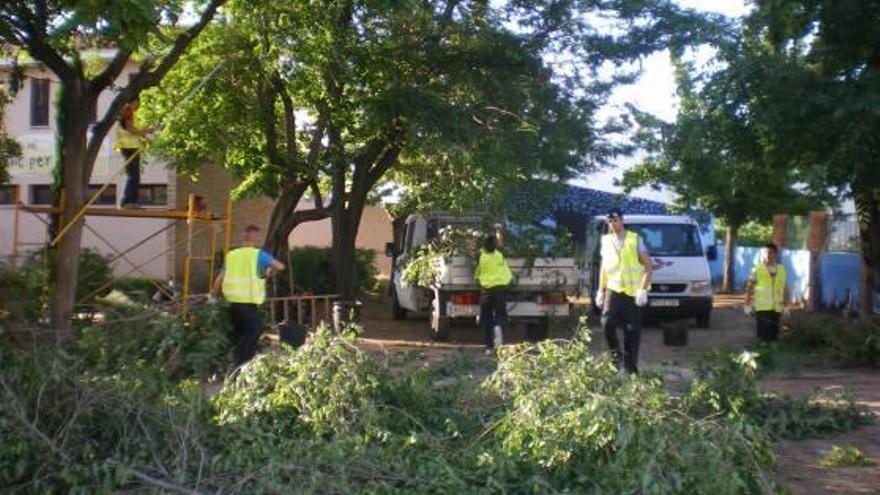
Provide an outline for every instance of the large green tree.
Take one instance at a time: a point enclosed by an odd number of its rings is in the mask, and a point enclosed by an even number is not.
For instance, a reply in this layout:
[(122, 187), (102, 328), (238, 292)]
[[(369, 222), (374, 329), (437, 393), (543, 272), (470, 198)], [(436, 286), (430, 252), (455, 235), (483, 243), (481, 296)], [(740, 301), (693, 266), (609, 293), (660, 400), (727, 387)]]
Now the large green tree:
[(643, 162), (625, 173), (623, 182), (628, 189), (646, 185), (665, 187), (676, 195), (675, 202), (679, 208), (700, 208), (711, 212), (723, 221), (727, 228), (723, 291), (732, 291), (734, 278), (734, 252), (740, 227), (750, 221), (769, 222), (774, 213), (785, 212), (798, 213), (821, 203), (821, 199), (806, 194), (800, 177), (795, 169), (783, 166), (770, 158), (760, 125), (756, 122), (750, 106), (754, 99), (752, 65), (741, 63), (740, 58), (751, 56), (751, 41), (739, 40), (722, 46), (720, 53), (722, 59), (728, 62), (719, 70), (699, 75), (691, 63), (678, 62), (676, 72), (680, 109), (675, 121), (668, 123), (643, 113), (635, 112), (640, 128), (635, 140), (650, 154)]
[[(192, 3), (179, 0), (117, 0), (111, 3), (55, 0), (20, 1), (9, 0), (0, 4), (0, 41), (25, 49), (32, 58), (42, 63), (60, 82), (56, 130), (59, 144), (56, 168), (56, 185), (63, 194), (56, 194), (55, 205), (63, 208), (57, 219), (58, 226), (72, 221), (86, 201), (86, 191), (101, 144), (127, 102), (145, 88), (157, 85), (212, 18), (224, 0), (200, 2), (195, 20), (190, 26), (180, 26), (177, 22), (185, 8)], [(73, 311), (83, 222), (79, 219), (73, 223), (57, 246), (53, 268), (50, 307), (51, 324), (58, 338), (71, 339), (71, 316)], [(100, 94), (115, 84), (123, 70), (136, 55), (141, 55), (140, 68), (114, 96), (109, 106), (93, 126), (90, 121), (90, 114)], [(83, 48), (115, 47), (115, 55), (105, 64), (83, 60)]]
[[(224, 31), (205, 38), (191, 62), (179, 67), (179, 81), (190, 87), (221, 63), (217, 79), (202, 94), (204, 112), (173, 119), (163, 139), (170, 154), (195, 165), (213, 155), (245, 179), (244, 188), (279, 196), (268, 237), (276, 250), (303, 215), (292, 211), (307, 189), (317, 198), (327, 195), (309, 215), (332, 217), (337, 289), (343, 297), (351, 297), (354, 244), (364, 205), (390, 170), (409, 184), (443, 169), (430, 186), (462, 196), (454, 185), (462, 177), (473, 177), (471, 192), (487, 196), (498, 184), (542, 178), (559, 181), (593, 166), (606, 149), (594, 129), (593, 113), (615, 78), (600, 81), (594, 71), (604, 63), (622, 63), (671, 43), (684, 43), (713, 25), (662, 1), (640, 2), (556, 1), (491, 4), (480, 1), (438, 0), (428, 2), (351, 0), (339, 2), (232, 3)], [(169, 112), (175, 101), (157, 102), (160, 112)], [(605, 14), (602, 34), (596, 27), (598, 14)], [(244, 109), (258, 109), (249, 116)]]
[(747, 33), (762, 40), (769, 48), (748, 62), (761, 68), (754, 72), (755, 97), (752, 106), (762, 125), (762, 134), (771, 145), (774, 159), (800, 171), (805, 181), (820, 189), (835, 188), (855, 200), (859, 225), (863, 265), (861, 315), (873, 314), (877, 270), (880, 265), (880, 111), (880, 3), (876, 0), (759, 0), (745, 27)]

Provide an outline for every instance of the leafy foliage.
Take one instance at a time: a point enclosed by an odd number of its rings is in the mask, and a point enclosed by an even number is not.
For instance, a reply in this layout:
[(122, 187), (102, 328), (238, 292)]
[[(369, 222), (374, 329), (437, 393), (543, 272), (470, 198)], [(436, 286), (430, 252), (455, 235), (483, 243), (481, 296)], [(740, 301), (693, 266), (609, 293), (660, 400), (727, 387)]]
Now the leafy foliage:
[(833, 445), (831, 451), (821, 459), (820, 464), (825, 467), (859, 467), (868, 465), (869, 463), (864, 453), (854, 446), (842, 446)]
[[(409, 285), (420, 287), (429, 287), (435, 283), (442, 267), (443, 260), (455, 256), (464, 256), (476, 264), (486, 232), (495, 232), (494, 227), (472, 228), (449, 226), (440, 230), (438, 238), (421, 246), (414, 253), (406, 253), (403, 258), (404, 268), (402, 275), (403, 282)], [(503, 241), (499, 248), (507, 258), (525, 258), (529, 261), (539, 257), (573, 257), (576, 249), (571, 234), (563, 229), (553, 228), (532, 224), (508, 225), (503, 234)]]
[[(17, 270), (7, 265), (0, 265), (0, 301), (3, 301), (2, 307), (18, 320), (36, 321), (44, 312), (48, 300), (49, 274), (53, 263), (51, 254), (40, 251), (34, 251)], [(109, 291), (108, 285), (112, 279), (112, 270), (106, 257), (95, 250), (86, 248), (82, 250), (79, 257), (79, 268), (82, 274), (76, 288), (77, 301), (87, 307), (95, 304), (98, 297)]]
[[(311, 246), (295, 247), (290, 250), (290, 271), (297, 291), (301, 292), (305, 291), (317, 294), (332, 294), (335, 288), (333, 266), (332, 253), (329, 248)], [(375, 263), (376, 254), (374, 250), (364, 249), (358, 249), (355, 254), (354, 267), (356, 290), (360, 292), (370, 291), (376, 286), (378, 273)], [(279, 290), (287, 293), (289, 282), (285, 277), (286, 273), (278, 276), (280, 283)]]
[(820, 394), (805, 398), (791, 398), (762, 392), (757, 388), (758, 366), (758, 354), (746, 351), (740, 354), (709, 353), (697, 364), (697, 380), (692, 384), (690, 393), (685, 400), (691, 412), (701, 415), (712, 412), (762, 428), (773, 438), (802, 438), (851, 429), (874, 422), (874, 416), (865, 408), (856, 404), (851, 396), (844, 392)]
[(10, 102), (10, 99), (5, 88), (0, 87), (0, 120), (0, 151), (0, 185), (4, 184), (9, 181), (8, 170), (11, 160), (18, 158), (21, 154), (21, 146), (16, 140), (8, 136), (5, 126), (5, 121), (6, 109)]
[[(582, 492), (599, 493), (775, 493), (777, 488), (767, 473), (773, 462), (768, 443), (775, 437), (800, 437), (851, 429), (871, 420), (869, 413), (846, 402), (797, 400), (763, 394), (755, 388), (758, 366), (754, 354), (711, 354), (700, 365), (697, 379), (682, 396), (670, 395), (659, 377), (620, 375), (608, 357), (591, 352), (591, 336), (584, 326), (572, 341), (547, 341), (502, 347), (495, 363), (461, 354), (437, 361), (420, 352), (386, 354), (365, 352), (355, 344), (356, 331), (340, 336), (321, 326), (299, 350), (284, 346), (261, 355), (228, 376), (220, 389), (195, 382), (188, 376), (207, 376), (212, 358), (170, 368), (175, 356), (215, 355), (199, 343), (219, 335), (217, 308), (207, 308), (181, 330), (173, 320), (153, 317), (154, 323), (126, 319), (110, 328), (90, 328), (73, 349), (0, 347), (0, 480), (4, 493), (118, 491), (358, 493)], [(134, 335), (148, 333), (142, 349)]]
[(225, 307), (198, 308), (187, 318), (165, 315), (139, 305), (108, 311), (108, 318), (122, 320), (124, 324), (117, 325), (104, 323), (83, 327), (75, 348), (77, 353), (89, 368), (99, 373), (124, 372), (128, 367), (153, 367), (173, 378), (192, 377), (205, 378), (225, 370), (230, 365), (231, 329)]
[[(773, 225), (753, 221), (744, 224), (740, 227), (737, 237), (737, 245), (747, 247), (762, 247), (773, 240)], [(721, 234), (728, 228), (723, 222), (719, 222), (716, 226), (716, 235)], [(717, 240), (723, 243), (725, 239), (721, 238)]]
[(880, 324), (870, 320), (849, 320), (836, 315), (820, 314), (801, 315), (796, 313), (788, 326), (782, 333), (776, 353), (791, 352), (816, 354), (819, 359), (837, 366), (859, 366), (876, 367), (880, 365)]

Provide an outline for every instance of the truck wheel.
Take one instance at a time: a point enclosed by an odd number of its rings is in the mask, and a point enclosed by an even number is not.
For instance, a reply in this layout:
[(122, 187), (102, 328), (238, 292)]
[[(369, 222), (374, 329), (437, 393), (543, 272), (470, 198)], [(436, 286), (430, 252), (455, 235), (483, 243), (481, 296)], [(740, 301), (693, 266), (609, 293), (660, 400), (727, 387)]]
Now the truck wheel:
[(696, 316), (696, 327), (705, 329), (710, 327), (710, 318), (711, 312), (707, 311)]
[(432, 307), (430, 319), (430, 338), (435, 341), (444, 341), (448, 339), (449, 329), (449, 320), (445, 315), (443, 310), (445, 303), (439, 295), (435, 295), (434, 301), (432, 303)]
[(531, 322), (526, 324), (526, 335), (528, 340), (532, 342), (536, 342), (547, 339), (549, 332), (549, 318), (543, 318), (536, 322)]
[(405, 320), (407, 315), (407, 310), (401, 306), (395, 290), (392, 294), (392, 307), (393, 319), (398, 320)]

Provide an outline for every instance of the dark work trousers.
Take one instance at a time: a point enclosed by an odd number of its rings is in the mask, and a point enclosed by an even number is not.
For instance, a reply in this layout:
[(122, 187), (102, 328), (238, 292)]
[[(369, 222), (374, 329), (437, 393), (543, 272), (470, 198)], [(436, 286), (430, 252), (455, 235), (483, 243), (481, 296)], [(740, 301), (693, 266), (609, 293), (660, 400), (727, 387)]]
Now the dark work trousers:
[(237, 365), (242, 365), (248, 361), (255, 355), (260, 335), (262, 330), (258, 306), (256, 304), (238, 303), (229, 303), (229, 314), (233, 327), (233, 335), (232, 339), (235, 347), (234, 352)]
[[(618, 366), (622, 365), (629, 373), (638, 373), (637, 366), (640, 340), (642, 317), (642, 309), (635, 304), (635, 299), (623, 293), (606, 290), (605, 301), (601, 319), (602, 325), (610, 351)], [(621, 355), (620, 345), (617, 335), (617, 326), (624, 327), (624, 339), (623, 354)]]
[(140, 154), (134, 156), (137, 151), (136, 149), (122, 149), (121, 152), (125, 161), (127, 162), (126, 169), (126, 178), (123, 191), (122, 204), (134, 203), (138, 203), (138, 191), (140, 183), (140, 176), (141, 172), (140, 163)]
[(503, 286), (489, 289), (482, 289), (480, 299), (480, 321), (484, 336), (484, 341), (487, 349), (492, 349), (494, 346), (494, 327), (497, 325), (501, 327), (503, 332), (507, 327), (507, 301), (506, 290)]
[(777, 340), (779, 333), (779, 329), (780, 313), (775, 311), (769, 310), (771, 311), (758, 311), (755, 313), (756, 317), (756, 321), (757, 339), (762, 342), (771, 342)]

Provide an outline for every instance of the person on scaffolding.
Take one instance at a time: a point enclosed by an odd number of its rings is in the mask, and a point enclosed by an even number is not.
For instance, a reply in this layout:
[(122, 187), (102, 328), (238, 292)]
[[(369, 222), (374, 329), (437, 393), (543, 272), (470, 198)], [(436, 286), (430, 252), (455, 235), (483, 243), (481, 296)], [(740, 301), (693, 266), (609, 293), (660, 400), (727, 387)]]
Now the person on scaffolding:
[(222, 291), (223, 297), (229, 304), (228, 310), (233, 329), (234, 352), (237, 365), (243, 365), (256, 354), (257, 346), (262, 329), (259, 307), (265, 300), (266, 287), (266, 279), (275, 273), (284, 270), (285, 266), (266, 251), (257, 247), (260, 240), (260, 229), (252, 224), (245, 228), (243, 236), (243, 247), (228, 251), (223, 268), (214, 281), (209, 298), (210, 303), (216, 302), (218, 294)]
[(138, 192), (140, 184), (141, 164), (140, 156), (145, 146), (147, 138), (151, 130), (139, 127), (136, 120), (136, 114), (139, 107), (139, 95), (135, 97), (125, 105), (119, 118), (115, 149), (122, 154), (125, 165), (126, 178), (123, 191), (123, 195), (119, 204), (120, 208), (138, 208)]

